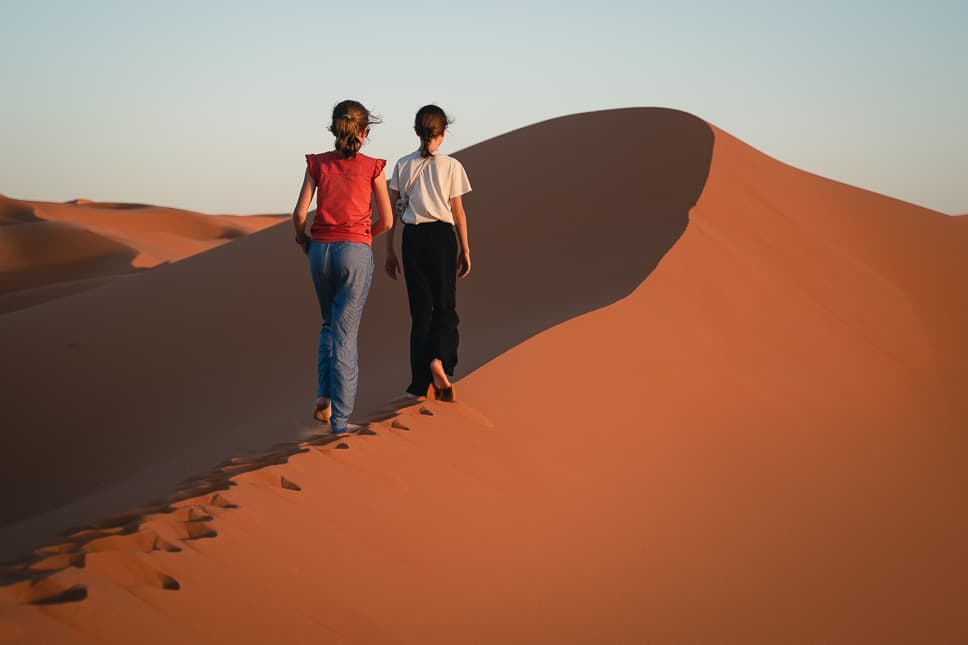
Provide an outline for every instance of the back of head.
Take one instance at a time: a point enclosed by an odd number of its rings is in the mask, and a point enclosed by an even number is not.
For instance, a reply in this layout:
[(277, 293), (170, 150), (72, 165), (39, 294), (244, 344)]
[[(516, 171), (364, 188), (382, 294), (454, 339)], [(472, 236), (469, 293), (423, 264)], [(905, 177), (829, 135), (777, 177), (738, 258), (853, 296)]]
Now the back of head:
[(345, 100), (336, 104), (332, 113), (332, 121), (329, 129), (336, 138), (335, 149), (346, 159), (354, 158), (362, 146), (364, 136), (371, 124), (380, 123), (361, 103), (353, 100)]
[(422, 157), (430, 157), (429, 145), (430, 141), (444, 133), (446, 129), (452, 122), (447, 116), (443, 109), (436, 105), (431, 104), (422, 107), (418, 111), (415, 118), (414, 127), (415, 132), (421, 141), (420, 150)]

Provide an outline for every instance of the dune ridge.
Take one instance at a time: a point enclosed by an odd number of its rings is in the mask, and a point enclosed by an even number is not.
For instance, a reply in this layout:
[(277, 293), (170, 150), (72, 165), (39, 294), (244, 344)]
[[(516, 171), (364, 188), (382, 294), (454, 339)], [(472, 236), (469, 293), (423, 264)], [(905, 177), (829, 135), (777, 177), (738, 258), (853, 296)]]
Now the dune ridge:
[(24, 201), (0, 196), (0, 314), (102, 285), (111, 278), (133, 273), (187, 257), (210, 249), (236, 238), (278, 223), (278, 216), (245, 216), (205, 215), (179, 209), (127, 203), (102, 203), (79, 199), (66, 203)]
[[(1, 350), (41, 374), (49, 363), (25, 329), (59, 339), (61, 318), (74, 317), (76, 345), (61, 363), (65, 382), (77, 381), (94, 359), (110, 360), (107, 388), (121, 396), (109, 417), (79, 397), (62, 403), (85, 435), (81, 442), (61, 431), (28, 387), (5, 389), (7, 418), (85, 462), (82, 469), (53, 450), (32, 457), (30, 443), (7, 446), (23, 463), (5, 473), (0, 491), (28, 490), (5, 504), (4, 538), (64, 527), (73, 496), (97, 493), (106, 476), (140, 490), (138, 499), (116, 494), (74, 516), (80, 527), (4, 571), (12, 583), (0, 589), (0, 628), (13, 638), (119, 642), (310, 640), (413, 643), (532, 642), (959, 643), (968, 637), (962, 591), (968, 578), (962, 512), (968, 491), (966, 369), (968, 234), (948, 216), (799, 171), (768, 157), (694, 117), (670, 110), (638, 109), (564, 117), (517, 131), (457, 154), (484, 188), (467, 199), (475, 245), (475, 273), (461, 287), (464, 339), (460, 404), (393, 402), (407, 372), (403, 286), (376, 278), (361, 339), (365, 434), (293, 441), (308, 413), (299, 382), (312, 383), (312, 334), (317, 324), (304, 264), (280, 227), (74, 298), (0, 317), (0, 340), (19, 332), (24, 341)], [(535, 210), (525, 187), (547, 181), (500, 169), (520, 143), (555, 156), (603, 118), (639, 143), (589, 169), (585, 196), (559, 195), (548, 213)], [(135, 508), (174, 486), (170, 480), (136, 481), (139, 468), (204, 473), (217, 455), (238, 457), (181, 484), (182, 493)], [(181, 405), (138, 417), (152, 399), (140, 391), (163, 392)], [(65, 504), (44, 528), (30, 512)], [(609, 165), (630, 169), (617, 197)], [(113, 311), (112, 325), (84, 312), (99, 307)], [(543, 245), (541, 217), (560, 225)], [(141, 442), (124, 436), (136, 418)], [(185, 322), (168, 310), (192, 311)], [(161, 347), (143, 347), (153, 333)]]

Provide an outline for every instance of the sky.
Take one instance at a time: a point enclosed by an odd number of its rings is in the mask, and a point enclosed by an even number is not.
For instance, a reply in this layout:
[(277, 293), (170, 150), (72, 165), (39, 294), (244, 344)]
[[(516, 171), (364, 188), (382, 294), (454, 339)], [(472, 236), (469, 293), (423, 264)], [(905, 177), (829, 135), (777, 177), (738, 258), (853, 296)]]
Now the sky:
[[(659, 106), (687, 110), (782, 161), (805, 170), (951, 214), (968, 213), (968, 1), (781, 2), (516, 1), (356, 2), (91, 1), (0, 0), (0, 193), (21, 199), (64, 201), (77, 198), (159, 204), (212, 213), (284, 213), (292, 210), (305, 168), (304, 154), (332, 149), (332, 136), (326, 131), (332, 106), (342, 98), (358, 99), (383, 119), (363, 151), (391, 162), (417, 147), (411, 124), (417, 107), (434, 101), (456, 119), (442, 150), (450, 153), (508, 131), (557, 116), (618, 107)], [(619, 132), (611, 145), (623, 146)]]

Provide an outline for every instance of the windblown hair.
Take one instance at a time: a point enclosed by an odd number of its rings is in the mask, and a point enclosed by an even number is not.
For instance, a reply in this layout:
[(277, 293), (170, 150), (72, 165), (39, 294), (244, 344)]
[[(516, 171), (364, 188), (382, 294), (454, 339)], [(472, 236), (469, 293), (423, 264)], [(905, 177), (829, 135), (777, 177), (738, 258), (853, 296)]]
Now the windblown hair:
[(443, 109), (436, 105), (431, 104), (421, 107), (416, 114), (414, 125), (414, 130), (421, 142), (420, 149), (421, 157), (429, 157), (431, 153), (428, 148), (430, 141), (435, 138), (443, 134), (448, 126), (454, 121), (446, 115)]
[(359, 102), (352, 100), (344, 100), (334, 106), (332, 114), (332, 121), (329, 129), (336, 139), (334, 148), (346, 159), (354, 158), (362, 146), (362, 137), (372, 124), (381, 123), (380, 119), (372, 115), (369, 110)]

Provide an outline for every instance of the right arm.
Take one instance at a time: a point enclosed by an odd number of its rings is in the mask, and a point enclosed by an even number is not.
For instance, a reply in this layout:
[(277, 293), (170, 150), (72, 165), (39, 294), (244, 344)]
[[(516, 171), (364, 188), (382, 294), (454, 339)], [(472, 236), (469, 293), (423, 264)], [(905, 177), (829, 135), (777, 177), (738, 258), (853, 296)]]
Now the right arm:
[(316, 183), (310, 173), (308, 168), (305, 174), (296, 205), (293, 211), (293, 222), (296, 234), (296, 241), (302, 248), (304, 252), (308, 252), (309, 237), (305, 234), (305, 228), (308, 215), (308, 208), (316, 188)]
[[(392, 279), (396, 280), (401, 271), (400, 263), (395, 252), (395, 235), (394, 228), (391, 228), (387, 236), (387, 248), (385, 266), (385, 271)], [(391, 204), (395, 204), (400, 196), (399, 190), (390, 188), (388, 197)]]

